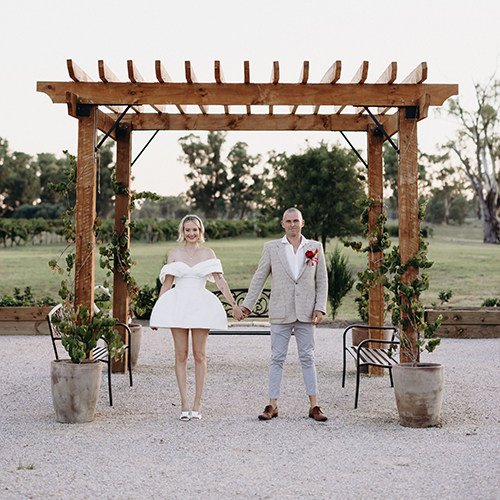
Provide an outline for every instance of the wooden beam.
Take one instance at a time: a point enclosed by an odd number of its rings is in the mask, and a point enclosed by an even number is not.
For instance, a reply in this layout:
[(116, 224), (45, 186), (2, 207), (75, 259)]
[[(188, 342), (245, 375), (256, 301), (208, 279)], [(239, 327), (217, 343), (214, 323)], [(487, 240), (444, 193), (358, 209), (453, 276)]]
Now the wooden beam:
[[(309, 61), (304, 61), (303, 64), (300, 75), (299, 79), (299, 83), (304, 84), (308, 83), (309, 73)], [(299, 105), (294, 105), (296, 106), (290, 106), (290, 110), (291, 114), (295, 114), (297, 110), (298, 106)]]
[[(244, 61), (244, 82), (246, 85), (250, 84), (250, 65), (249, 61)], [(246, 107), (248, 116), (249, 115), (251, 114), (251, 106), (247, 104)]]
[(450, 97), (458, 94), (458, 84), (428, 84), (424, 85), (408, 84), (394, 84), (390, 85), (378, 84), (338, 84), (333, 85), (315, 84), (248, 84), (228, 83), (221, 85), (214, 83), (193, 84), (181, 83), (171, 83), (167, 85), (159, 83), (118, 83), (108, 84), (104, 83), (62, 82), (37, 82), (37, 91), (47, 93), (54, 103), (66, 103), (66, 92), (71, 92), (79, 96), (82, 103), (101, 105), (147, 104), (222, 105), (301, 105), (386, 106), (397, 107), (416, 104), (423, 95), (429, 94), (431, 106), (440, 106)]
[[(164, 67), (160, 60), (155, 60), (155, 71), (158, 82), (163, 83), (171, 83), (172, 79)], [(186, 106), (178, 104), (176, 106), (180, 113), (183, 114), (186, 112)]]
[[(323, 76), (320, 83), (325, 84), (334, 84), (340, 79), (341, 73), (342, 64), (340, 60), (336, 60)], [(313, 114), (318, 114), (320, 106), (319, 105), (314, 107)]]
[[(199, 82), (198, 81), (196, 75), (191, 65), (190, 61), (185, 61), (185, 72), (186, 80), (189, 85), (192, 85)], [(203, 114), (207, 114), (208, 112), (208, 106), (204, 105), (199, 105), (199, 109)]]
[(406, 77), (404, 79), (402, 83), (413, 84), (421, 84), (427, 79), (428, 73), (428, 67), (426, 62), (423, 62), (418, 66)]
[[(69, 59), (67, 61), (67, 66), (70, 78), (76, 82), (93, 82), (92, 78), (85, 73), (73, 60)], [(111, 112), (120, 114), (124, 108), (119, 106), (106, 106)], [(68, 109), (68, 113), (72, 116), (77, 116), (72, 114)], [(76, 113), (76, 107), (74, 111)]]
[[(116, 115), (116, 118), (112, 118), (111, 115), (107, 114), (103, 112), (98, 109), (97, 112), (97, 129), (105, 134), (112, 128), (115, 122), (119, 115)], [(109, 137), (116, 140), (116, 129), (110, 133)]]
[(66, 100), (68, 112), (69, 115), (75, 118), (77, 117), (77, 108), (78, 96), (75, 95), (70, 92), (66, 92)]
[[(127, 193), (115, 195), (115, 218), (114, 229), (117, 234), (126, 236), (125, 242), (120, 248), (125, 251), (129, 250), (129, 241), (130, 231), (128, 227), (128, 223), (130, 219), (130, 198), (131, 176), (131, 147), (132, 129), (130, 125), (124, 124), (119, 125), (117, 135), (116, 181), (120, 183), (122, 187), (127, 188)], [(126, 281), (124, 281), (119, 269), (120, 263), (115, 261), (113, 287), (113, 316), (118, 319), (120, 323), (128, 324), (129, 310), (129, 295)], [(113, 371), (125, 373), (127, 369), (126, 355), (128, 355), (128, 349), (127, 353), (122, 360), (113, 360)], [(119, 331), (123, 341), (128, 345), (130, 341), (127, 337), (127, 332), (124, 328), (120, 328)], [(122, 237), (118, 240), (122, 241)]]
[[(103, 83), (120, 83), (120, 80), (118, 78), (106, 64), (103, 60), (98, 60), (98, 67), (99, 77)], [(131, 107), (135, 112), (139, 113), (143, 111), (142, 105), (136, 105)], [(119, 109), (119, 113), (123, 112), (124, 108)]]
[[(220, 62), (216, 60), (214, 64), (215, 79), (218, 84), (221, 84), (226, 83), (225, 78)], [(224, 105), (225, 114), (230, 114), (230, 107), (226, 105)]]
[[(397, 77), (397, 62), (391, 62), (384, 72), (379, 78), (376, 83), (387, 84), (393, 84)], [(378, 114), (385, 114), (391, 109), (387, 107), (378, 109)]]
[(76, 205), (75, 270), (75, 309), (79, 305), (88, 307), (89, 312), (93, 312), (94, 297), (95, 245), (94, 223), (96, 216), (96, 200), (97, 168), (94, 150), (96, 142), (95, 116), (96, 112), (96, 106), (90, 106), (90, 117), (78, 117), (78, 137)]
[[(368, 161), (368, 197), (372, 199), (377, 200), (377, 204), (370, 208), (368, 226), (369, 230), (372, 231), (376, 225), (378, 217), (383, 213), (383, 136), (375, 134), (376, 125), (373, 124), (368, 127), (367, 139)], [(381, 284), (369, 289), (369, 325), (375, 327), (379, 327), (384, 325), (384, 290)], [(383, 257), (383, 252), (372, 252), (368, 252), (369, 266), (372, 271), (380, 268)], [(384, 368), (369, 366), (369, 374), (373, 376), (384, 376)], [(383, 330), (370, 330), (370, 338), (377, 339), (384, 339), (384, 334)], [(370, 347), (379, 348), (381, 344), (374, 344)]]
[[(417, 134), (417, 120), (405, 118), (405, 108), (400, 108), (399, 113), (399, 129), (398, 144), (401, 152), (399, 156), (398, 167), (398, 209), (399, 231), (399, 244), (401, 264), (405, 264), (416, 255), (419, 247), (418, 192), (418, 157)], [(417, 334), (410, 324), (405, 333), (414, 353), (419, 353), (416, 346)], [(401, 280), (407, 285), (411, 284), (418, 276), (418, 270), (411, 265)], [(401, 349), (400, 356), (400, 362), (412, 362), (411, 358)]]
[(67, 66), (70, 78), (76, 82), (92, 82), (93, 80), (71, 59), (67, 59)]
[[(363, 62), (352, 79), (350, 84), (364, 84), (366, 80), (368, 75), (368, 71), (369, 63), (368, 61), (363, 61)], [(340, 106), (335, 106), (334, 111), (335, 114), (339, 114), (345, 109), (346, 105)]]
[[(267, 131), (306, 130), (329, 131), (336, 130), (365, 132), (372, 121), (368, 116), (348, 115), (289, 115), (242, 114), (238, 115), (212, 114), (205, 115), (197, 114), (167, 114), (146, 113), (138, 115), (131, 114), (124, 117), (122, 123), (132, 123), (133, 130), (199, 130), (226, 131), (235, 130), (248, 131), (255, 130)], [(111, 115), (113, 119), (116, 115)]]
[[(280, 73), (279, 70), (279, 62), (274, 60), (271, 75), (271, 83), (276, 86), (279, 82)], [(269, 105), (269, 115), (273, 115), (273, 105)]]
[[(145, 81), (132, 60), (127, 60), (127, 69), (130, 82), (135, 83), (139, 83)], [(160, 113), (166, 112), (166, 105), (152, 105), (153, 109)]]

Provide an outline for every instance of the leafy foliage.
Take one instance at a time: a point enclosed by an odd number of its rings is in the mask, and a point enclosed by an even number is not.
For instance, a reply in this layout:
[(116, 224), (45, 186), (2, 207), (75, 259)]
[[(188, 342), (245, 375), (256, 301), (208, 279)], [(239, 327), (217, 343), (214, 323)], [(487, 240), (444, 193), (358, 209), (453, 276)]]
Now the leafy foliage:
[(324, 248), (328, 237), (342, 237), (361, 233), (361, 228), (358, 223), (359, 209), (354, 204), (355, 200), (363, 195), (363, 178), (356, 169), (357, 159), (356, 155), (337, 146), (328, 147), (324, 142), (317, 148), (308, 148), (304, 154), (288, 156), (284, 154), (274, 155), (270, 160), (274, 173), (272, 180), (272, 187), (269, 191), (269, 205), (264, 214), (281, 219), (282, 214), (287, 208), (296, 207), (301, 211), (306, 224), (303, 230), (305, 236), (321, 241)]
[[(421, 270), (429, 269), (434, 263), (428, 260), (428, 245), (424, 240), (420, 232), (419, 239), (419, 247), (414, 257), (404, 264), (400, 262), (399, 245), (393, 246), (384, 227), (386, 219), (385, 211), (378, 219), (372, 231), (364, 230), (370, 244), (364, 247), (361, 242), (345, 242), (344, 244), (359, 252), (380, 251), (385, 251), (383, 261), (378, 269), (373, 270), (368, 267), (364, 272), (358, 273), (359, 282), (356, 287), (360, 294), (358, 305), (367, 320), (369, 289), (380, 284), (388, 291), (384, 296), (387, 311), (391, 313), (392, 324), (400, 327), (399, 335), (402, 349), (409, 358), (415, 363), (419, 357), (419, 353), (425, 350), (431, 353), (440, 343), (440, 338), (433, 337), (441, 323), (441, 316), (432, 324), (427, 323), (425, 319), (425, 311), (420, 299), (421, 293), (429, 288), (429, 275), (424, 272), (420, 274)], [(381, 201), (370, 199), (363, 199), (358, 203), (365, 208), (361, 219), (366, 225), (368, 221), (367, 211)], [(412, 268), (418, 269), (419, 274), (410, 284), (406, 283), (405, 274)], [(416, 336), (416, 342), (414, 347), (406, 334), (411, 327)], [(425, 204), (420, 206), (418, 216), (421, 222), (425, 216)]]
[(333, 251), (326, 256), (327, 271), (328, 277), (328, 297), (332, 310), (332, 319), (335, 318), (337, 310), (341, 305), (343, 299), (352, 288), (354, 284), (353, 272), (349, 264), (349, 259), (344, 255), (343, 255), (340, 247), (336, 245)]
[(0, 296), (0, 307), (22, 307), (45, 306), (55, 306), (56, 302), (49, 296), (43, 297), (40, 299), (35, 299), (32, 293), (31, 287), (26, 286), (22, 294), (20, 288), (14, 288), (13, 296), (6, 295)]

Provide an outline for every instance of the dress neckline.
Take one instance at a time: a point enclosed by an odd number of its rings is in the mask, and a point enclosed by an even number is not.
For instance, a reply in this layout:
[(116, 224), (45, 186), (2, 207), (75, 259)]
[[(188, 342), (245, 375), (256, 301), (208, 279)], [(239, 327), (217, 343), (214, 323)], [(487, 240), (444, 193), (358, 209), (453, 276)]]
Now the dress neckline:
[(184, 262), (180, 261), (175, 261), (170, 264), (176, 264), (176, 263), (180, 264), (184, 264), (186, 266), (191, 269), (194, 268), (199, 265), (210, 261), (218, 261), (218, 259), (211, 258), (197, 263), (192, 266)]

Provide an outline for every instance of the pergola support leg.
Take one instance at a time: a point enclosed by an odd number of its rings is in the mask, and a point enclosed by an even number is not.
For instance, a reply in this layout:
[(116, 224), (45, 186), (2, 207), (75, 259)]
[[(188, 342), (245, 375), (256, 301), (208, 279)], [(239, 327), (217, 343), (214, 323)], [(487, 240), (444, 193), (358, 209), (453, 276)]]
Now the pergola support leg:
[[(380, 133), (375, 125), (370, 125), (367, 132), (368, 146), (368, 197), (378, 201), (376, 205), (370, 208), (368, 225), (370, 232), (375, 227), (378, 218), (383, 212), (383, 135)], [(384, 322), (384, 291), (381, 284), (369, 289), (369, 326), (383, 326)], [(368, 254), (370, 269), (374, 270), (380, 267), (383, 256), (383, 252), (370, 252)], [(369, 372), (370, 376), (384, 376), (384, 369), (380, 367), (369, 366)], [(379, 339), (383, 339), (383, 330), (370, 330), (370, 338)], [(372, 344), (372, 347), (379, 347), (379, 344)]]
[(97, 168), (94, 150), (96, 141), (96, 128), (95, 124), (96, 114), (96, 106), (89, 106), (84, 116), (78, 116), (78, 145), (77, 168), (76, 197), (76, 230), (75, 253), (75, 294), (74, 305), (86, 306), (93, 315), (94, 292), (95, 250), (95, 243), (94, 224), (96, 216), (96, 190)]
[[(117, 233), (126, 235), (126, 241), (122, 248), (129, 251), (129, 240), (130, 232), (124, 221), (130, 221), (130, 198), (131, 176), (131, 128), (128, 124), (118, 127), (116, 136), (117, 144), (116, 179), (128, 192), (125, 194), (116, 194), (115, 199), (115, 220), (114, 229)], [(120, 263), (115, 261), (113, 293), (113, 316), (117, 318), (119, 323), (128, 324), (129, 298), (127, 283), (123, 278), (118, 268)], [(112, 359), (113, 372), (127, 373), (127, 357), (131, 351), (127, 350), (121, 360)], [(123, 342), (129, 345), (130, 341), (127, 337), (129, 332), (124, 328), (120, 328), (120, 332)]]
[[(406, 108), (400, 108), (398, 112), (399, 120), (399, 147), (400, 151), (398, 165), (398, 207), (399, 229), (399, 240), (401, 264), (407, 263), (418, 252), (419, 238), (419, 226), (418, 213), (419, 209), (418, 196), (418, 157), (417, 118), (406, 118)], [(418, 354), (416, 347), (417, 333), (410, 325), (405, 333), (410, 343), (409, 349)], [(403, 283), (410, 284), (418, 275), (418, 269), (411, 266), (403, 276)], [(413, 361), (405, 352), (400, 351), (400, 363)]]

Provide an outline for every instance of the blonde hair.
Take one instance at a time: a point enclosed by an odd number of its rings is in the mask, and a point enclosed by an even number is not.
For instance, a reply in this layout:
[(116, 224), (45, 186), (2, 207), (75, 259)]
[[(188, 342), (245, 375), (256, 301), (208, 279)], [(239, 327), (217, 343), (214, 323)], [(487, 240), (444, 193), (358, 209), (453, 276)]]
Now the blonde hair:
[(184, 225), (188, 222), (194, 222), (200, 231), (199, 236), (199, 242), (202, 243), (205, 241), (204, 236), (205, 229), (201, 218), (196, 215), (192, 214), (188, 214), (182, 219), (179, 225), (178, 230), (178, 237), (177, 241), (182, 244), (185, 240), (184, 235)]

